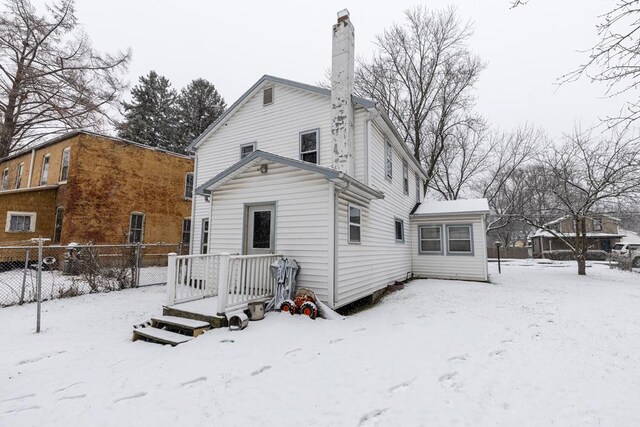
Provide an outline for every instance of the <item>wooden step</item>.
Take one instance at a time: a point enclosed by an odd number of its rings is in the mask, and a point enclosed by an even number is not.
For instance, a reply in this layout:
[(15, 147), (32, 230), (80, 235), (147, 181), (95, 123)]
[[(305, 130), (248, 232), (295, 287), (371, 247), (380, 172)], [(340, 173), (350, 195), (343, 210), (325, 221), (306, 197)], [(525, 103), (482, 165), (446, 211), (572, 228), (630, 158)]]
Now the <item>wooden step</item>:
[(164, 328), (178, 332), (186, 333), (194, 337), (199, 336), (207, 330), (211, 329), (211, 325), (207, 322), (174, 316), (155, 316), (151, 318), (151, 325), (156, 328)]
[(169, 344), (173, 346), (192, 340), (194, 337), (152, 327), (143, 327), (133, 329), (133, 341), (140, 339), (163, 344)]

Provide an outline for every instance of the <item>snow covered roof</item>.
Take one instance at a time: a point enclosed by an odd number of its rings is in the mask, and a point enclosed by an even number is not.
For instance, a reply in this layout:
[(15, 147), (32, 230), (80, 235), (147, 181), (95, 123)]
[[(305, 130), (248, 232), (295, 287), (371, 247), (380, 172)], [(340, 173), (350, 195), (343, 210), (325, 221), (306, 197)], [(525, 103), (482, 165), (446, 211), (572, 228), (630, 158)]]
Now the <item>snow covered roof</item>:
[[(592, 232), (587, 232), (586, 235), (589, 238), (603, 238), (620, 237), (624, 237), (625, 235), (621, 233), (614, 233)], [(552, 238), (556, 237), (550, 232), (542, 229), (538, 229), (531, 237), (547, 237)], [(560, 232), (556, 231), (556, 235), (557, 234), (563, 237), (570, 238), (575, 237), (577, 233)]]
[(419, 205), (412, 215), (432, 216), (444, 214), (488, 214), (490, 211), (488, 203), (488, 199), (481, 199), (456, 200), (440, 201), (426, 201)]
[(628, 230), (620, 229), (619, 232), (625, 236), (621, 239), (621, 243), (640, 243), (640, 236), (638, 233)]
[[(611, 215), (604, 213), (599, 213), (595, 212), (590, 214), (590, 217), (596, 218), (601, 217), (606, 217), (618, 223), (620, 222), (620, 219)], [(543, 224), (544, 228), (554, 224), (559, 223), (571, 217), (571, 215), (566, 215), (561, 217), (547, 223)]]

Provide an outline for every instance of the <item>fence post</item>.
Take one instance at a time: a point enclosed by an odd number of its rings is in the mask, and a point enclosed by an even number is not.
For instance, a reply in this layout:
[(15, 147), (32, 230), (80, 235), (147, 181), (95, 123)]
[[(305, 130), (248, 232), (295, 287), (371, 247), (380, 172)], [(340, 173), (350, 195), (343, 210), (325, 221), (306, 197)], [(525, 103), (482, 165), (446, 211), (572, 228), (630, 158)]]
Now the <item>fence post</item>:
[(36, 281), (37, 285), (37, 323), (36, 332), (39, 333), (41, 324), (41, 304), (42, 282), (42, 272), (43, 250), (43, 242), (42, 238), (38, 238), (38, 256), (37, 277)]
[(26, 278), (28, 270), (28, 266), (30, 258), (30, 249), (28, 248), (27, 247), (26, 252), (24, 268), (22, 286), (21, 290), (21, 294), (19, 302), (19, 305), (22, 305), (24, 303), (24, 299), (26, 284)]
[(177, 254), (174, 252), (168, 254), (167, 277), (167, 301), (168, 305), (173, 305), (175, 301), (176, 295), (176, 281), (177, 273), (176, 275)]
[(142, 246), (140, 242), (138, 242), (137, 244), (136, 242), (135, 253), (135, 287), (139, 287), (140, 285), (140, 276), (141, 260)]
[(218, 293), (217, 298), (217, 312), (218, 316), (224, 316), (227, 305), (229, 275), (230, 253), (220, 253), (219, 264), (217, 282)]

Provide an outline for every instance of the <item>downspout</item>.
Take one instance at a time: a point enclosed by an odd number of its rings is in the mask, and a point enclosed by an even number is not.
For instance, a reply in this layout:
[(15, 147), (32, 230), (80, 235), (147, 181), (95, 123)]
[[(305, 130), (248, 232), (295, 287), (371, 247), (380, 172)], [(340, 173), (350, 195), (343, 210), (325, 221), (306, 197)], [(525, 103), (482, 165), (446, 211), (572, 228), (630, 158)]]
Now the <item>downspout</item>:
[(369, 138), (371, 123), (371, 114), (367, 109), (367, 119), (365, 120), (364, 127), (363, 155), (363, 159), (364, 173), (363, 171), (365, 185), (369, 185), (370, 180), (369, 175)]
[(346, 187), (335, 189), (335, 184), (334, 182), (333, 201), (333, 211), (334, 215), (333, 222), (333, 274), (331, 295), (332, 293), (331, 308), (335, 309), (336, 303), (336, 295), (338, 279), (338, 272), (339, 260), (338, 258), (339, 248), (339, 196), (350, 188), (350, 183), (347, 183)]
[(197, 184), (198, 158), (197, 153), (194, 157), (194, 164), (193, 193), (191, 197), (191, 213), (190, 236), (189, 246), (188, 249), (189, 255), (193, 254), (192, 242), (193, 242), (195, 235), (194, 236), (195, 226), (195, 220), (196, 204), (197, 196), (195, 193), (195, 189), (197, 188)]
[(485, 281), (489, 281), (488, 270), (488, 260), (486, 242), (487, 232), (486, 227), (487, 215), (483, 213), (482, 218), (482, 226), (483, 234), (485, 241), (484, 255), (485, 259), (484, 266), (484, 273)]
[(31, 184), (32, 180), (34, 163), (35, 161), (35, 149), (32, 149), (31, 152), (31, 156), (29, 173), (27, 185), (27, 188), (31, 188)]

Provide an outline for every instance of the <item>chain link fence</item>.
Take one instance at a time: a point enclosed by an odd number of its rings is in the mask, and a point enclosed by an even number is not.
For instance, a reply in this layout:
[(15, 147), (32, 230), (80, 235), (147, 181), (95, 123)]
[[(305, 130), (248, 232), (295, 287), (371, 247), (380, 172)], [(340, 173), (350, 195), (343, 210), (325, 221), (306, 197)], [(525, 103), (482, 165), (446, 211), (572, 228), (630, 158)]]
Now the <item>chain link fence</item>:
[[(167, 275), (167, 254), (173, 252), (180, 254), (189, 252), (187, 248), (180, 244), (85, 245), (71, 245), (66, 246), (43, 246), (41, 257), (37, 246), (0, 246), (0, 307), (38, 301), (38, 276), (41, 278), (40, 296), (41, 300), (71, 297), (89, 293), (106, 292), (136, 287), (165, 284)], [(42, 271), (38, 275), (39, 265)]]

